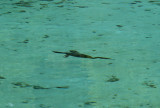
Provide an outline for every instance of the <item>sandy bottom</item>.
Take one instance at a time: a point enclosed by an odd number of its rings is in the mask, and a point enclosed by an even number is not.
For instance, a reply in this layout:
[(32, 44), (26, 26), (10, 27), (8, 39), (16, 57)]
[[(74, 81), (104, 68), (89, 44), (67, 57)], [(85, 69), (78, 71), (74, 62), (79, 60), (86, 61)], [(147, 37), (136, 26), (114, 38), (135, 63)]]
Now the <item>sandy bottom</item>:
[[(160, 49), (160, 15), (159, 11), (160, 9), (159, 2), (153, 2), (149, 0), (134, 1), (116, 0), (32, 0), (1, 0), (0, 3), (0, 82), (0, 108), (160, 108), (159, 100), (160, 100)], [(93, 57), (108, 57), (113, 59), (95, 59), (76, 57), (71, 56), (64, 58), (65, 54), (53, 53), (52, 51), (68, 52), (71, 50), (75, 50), (83, 54), (89, 55)]]

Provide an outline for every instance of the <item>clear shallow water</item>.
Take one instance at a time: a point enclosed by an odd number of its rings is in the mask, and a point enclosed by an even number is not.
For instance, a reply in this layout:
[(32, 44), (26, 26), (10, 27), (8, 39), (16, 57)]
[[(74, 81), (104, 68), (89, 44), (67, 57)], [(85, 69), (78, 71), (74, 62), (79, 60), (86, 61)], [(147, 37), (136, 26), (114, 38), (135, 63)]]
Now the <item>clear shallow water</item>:
[[(0, 58), (0, 88), (1, 86), (0, 94), (1, 98), (0, 103), (0, 108), (84, 108), (159, 108), (160, 105), (158, 101), (160, 97), (159, 92), (159, 75), (159, 48), (160, 44), (159, 35), (159, 2), (147, 1), (144, 0), (140, 1), (116, 1), (80, 0), (66, 0), (61, 2), (52, 0), (28, 1), (9, 1), (1, 0), (0, 3)], [(115, 60), (105, 59), (95, 59), (76, 57), (72, 56), (65, 58), (65, 54), (52, 53), (55, 51), (69, 52), (69, 50), (75, 50), (81, 53), (95, 57), (108, 57)]]

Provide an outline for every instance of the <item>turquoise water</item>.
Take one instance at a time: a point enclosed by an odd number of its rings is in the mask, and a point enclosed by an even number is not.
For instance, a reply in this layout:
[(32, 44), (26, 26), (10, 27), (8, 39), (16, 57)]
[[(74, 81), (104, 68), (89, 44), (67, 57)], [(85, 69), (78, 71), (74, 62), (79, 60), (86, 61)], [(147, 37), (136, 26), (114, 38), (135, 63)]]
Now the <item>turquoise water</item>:
[[(0, 3), (0, 73), (0, 108), (160, 108), (159, 98), (160, 100), (160, 75), (159, 68), (160, 60), (159, 56), (160, 52), (160, 36), (159, 38), (160, 30), (160, 7), (159, 5), (160, 1), (144, 0), (137, 1), (131, 0), (126, 1), (122, 0), (53, 0), (1, 0)], [(62, 52), (60, 53), (54, 53), (53, 51)], [(70, 50), (78, 51), (76, 53)], [(110, 59), (103, 59), (105, 58), (112, 58)]]

